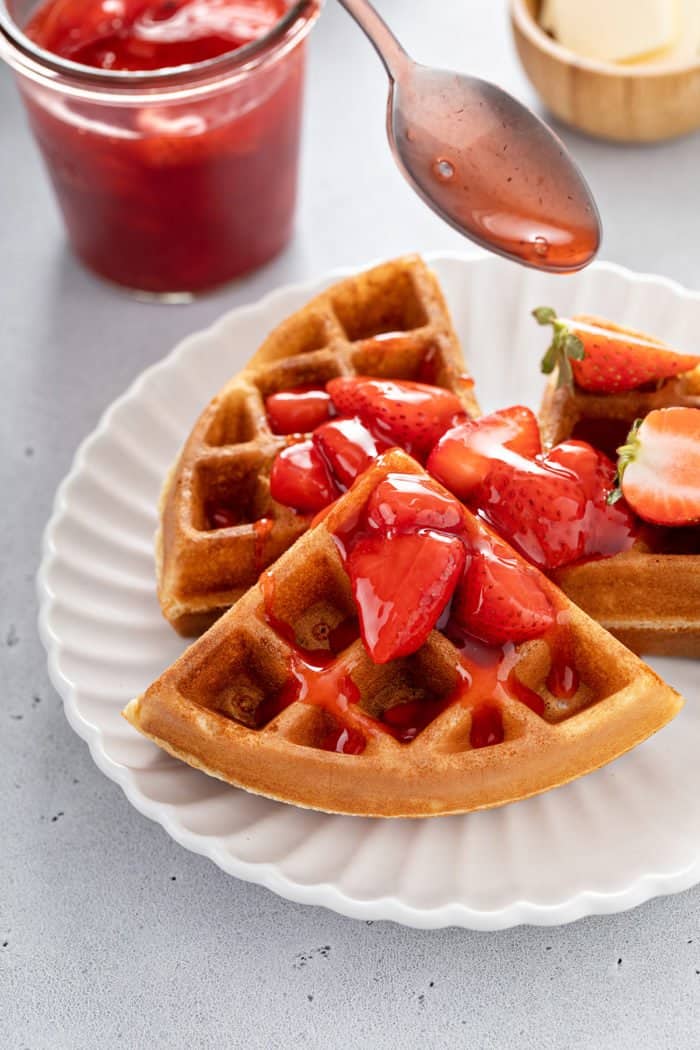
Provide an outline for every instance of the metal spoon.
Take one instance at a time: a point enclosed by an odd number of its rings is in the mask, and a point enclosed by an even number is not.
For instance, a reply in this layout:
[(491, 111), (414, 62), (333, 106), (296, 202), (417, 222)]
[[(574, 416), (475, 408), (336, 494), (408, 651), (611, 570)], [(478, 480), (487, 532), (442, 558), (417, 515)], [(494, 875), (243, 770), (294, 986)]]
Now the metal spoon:
[(496, 85), (474, 77), (422, 66), (411, 59), (368, 0), (338, 0), (370, 39), (385, 66), (390, 82), (387, 116), (388, 137), (397, 165), (418, 194), (444, 220), (484, 248), (537, 269), (560, 273), (578, 270), (591, 262), (600, 245), (601, 227), (597, 208), (582, 174), (558, 137), (531, 111)]

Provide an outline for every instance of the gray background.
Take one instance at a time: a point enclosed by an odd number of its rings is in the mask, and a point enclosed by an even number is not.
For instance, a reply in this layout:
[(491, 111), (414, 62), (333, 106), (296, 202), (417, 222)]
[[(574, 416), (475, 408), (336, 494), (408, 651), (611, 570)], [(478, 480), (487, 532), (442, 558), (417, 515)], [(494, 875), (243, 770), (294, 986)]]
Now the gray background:
[[(207, 324), (224, 310), (292, 279), (409, 250), (460, 247), (460, 239), (419, 204), (393, 167), (383, 140), (384, 85), (379, 63), (331, 0), (312, 44), (298, 234), (285, 256), (251, 279), (185, 308), (141, 305), (88, 277), (65, 250), (60, 223), (7, 72), (0, 73), (0, 487), (4, 500), (0, 563), (0, 666), (2, 673), (0, 792), (0, 1047), (63, 1050), (115, 1047), (393, 1047), (682, 1048), (700, 1045), (700, 890), (653, 902), (625, 915), (589, 919), (559, 930), (522, 928), (497, 934), (414, 931), (379, 922), (365, 924), (277, 899), (267, 890), (235, 881), (203, 859), (186, 852), (138, 813), (92, 763), (87, 748), (68, 727), (49, 681), (35, 626), (34, 573), (55, 487), (70, 465), (74, 449), (105, 407), (143, 367), (160, 358), (182, 336)], [(563, 132), (592, 184), (607, 224), (603, 257), (700, 287), (698, 195), (699, 136), (653, 148), (614, 148)], [(382, 0), (379, 6), (418, 57), (493, 78), (525, 99), (535, 101), (515, 59), (502, 2), (467, 0), (421, 5)]]

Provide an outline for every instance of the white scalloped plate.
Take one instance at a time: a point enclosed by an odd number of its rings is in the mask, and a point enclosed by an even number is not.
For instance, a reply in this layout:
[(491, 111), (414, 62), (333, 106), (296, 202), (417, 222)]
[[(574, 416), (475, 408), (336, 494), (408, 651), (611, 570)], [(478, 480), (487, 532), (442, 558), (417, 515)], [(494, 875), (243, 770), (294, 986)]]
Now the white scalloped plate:
[[(292, 900), (326, 906), (353, 917), (394, 920), (421, 928), (455, 925), (484, 930), (524, 923), (559, 924), (590, 914), (621, 911), (659, 894), (679, 891), (700, 881), (700, 714), (697, 662), (656, 659), (654, 665), (689, 701), (680, 716), (657, 736), (603, 770), (531, 800), (463, 817), (386, 821), (333, 816), (293, 808), (228, 787), (170, 758), (136, 733), (120, 716), (120, 709), (178, 655), (184, 645), (162, 620), (155, 595), (152, 544), (160, 482), (201, 408), (231, 374), (238, 370), (273, 326), (346, 270), (312, 283), (279, 289), (258, 303), (230, 312), (208, 330), (185, 339), (166, 359), (148, 370), (112, 405), (76, 455), (72, 469), (58, 490), (54, 512), (46, 531), (39, 579), (41, 635), (48, 652), (51, 679), (63, 698), (69, 722), (87, 743), (98, 766), (121, 786), (138, 811), (159, 822), (178, 843), (209, 857), (231, 875), (259, 883)], [(584, 309), (657, 334), (682, 347), (694, 347), (700, 327), (700, 296), (662, 279), (599, 263), (573, 278), (547, 277), (488, 256), (439, 255), (430, 258), (445, 289), (485, 410), (523, 399), (536, 408), (543, 383), (537, 367), (544, 336), (528, 315), (533, 306), (549, 302), (565, 313)]]

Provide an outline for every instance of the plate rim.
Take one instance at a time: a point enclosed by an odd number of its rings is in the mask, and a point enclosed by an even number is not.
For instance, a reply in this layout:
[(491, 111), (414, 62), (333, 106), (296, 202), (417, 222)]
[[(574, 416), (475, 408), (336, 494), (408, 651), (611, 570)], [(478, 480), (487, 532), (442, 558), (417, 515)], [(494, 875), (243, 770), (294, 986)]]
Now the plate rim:
[[(644, 872), (620, 889), (612, 891), (583, 890), (546, 905), (519, 898), (497, 909), (479, 909), (455, 900), (432, 908), (410, 905), (393, 895), (367, 899), (354, 897), (329, 882), (299, 882), (281, 872), (274, 862), (251, 862), (225, 852), (212, 837), (186, 830), (169, 815), (167, 803), (150, 800), (141, 794), (130, 781), (128, 768), (117, 763), (104, 752), (98, 728), (78, 713), (76, 686), (59, 666), (60, 638), (51, 621), (58, 597), (48, 582), (56, 554), (55, 532), (69, 510), (66, 493), (84, 467), (88, 453), (108, 430), (115, 413), (139, 394), (151, 376), (174, 366), (200, 338), (216, 338), (216, 332), (242, 316), (263, 311), (289, 296), (310, 296), (330, 283), (384, 261), (376, 259), (366, 264), (335, 267), (319, 276), (282, 285), (249, 302), (228, 309), (210, 324), (185, 336), (161, 358), (137, 374), (122, 393), (106, 406), (92, 430), (79, 443), (69, 468), (56, 490), (50, 515), (42, 533), (41, 558), (36, 577), (39, 637), (46, 651), (50, 681), (62, 700), (66, 717), (72, 729), (88, 745), (92, 759), (103, 774), (118, 784), (136, 811), (159, 824), (180, 846), (209, 859), (229, 875), (264, 887), (292, 902), (321, 906), (353, 919), (387, 920), (418, 929), (458, 927), (484, 932), (502, 930), (521, 925), (553, 926), (564, 925), (590, 915), (614, 914), (632, 909), (656, 897), (685, 891), (700, 882), (700, 848), (694, 861), (678, 870)], [(700, 291), (695, 291), (668, 277), (634, 270), (609, 261), (595, 261), (590, 268), (622, 277), (625, 281), (665, 287), (681, 298), (700, 303)], [(419, 252), (429, 265), (445, 260), (472, 264), (492, 258), (485, 252), (451, 250)]]

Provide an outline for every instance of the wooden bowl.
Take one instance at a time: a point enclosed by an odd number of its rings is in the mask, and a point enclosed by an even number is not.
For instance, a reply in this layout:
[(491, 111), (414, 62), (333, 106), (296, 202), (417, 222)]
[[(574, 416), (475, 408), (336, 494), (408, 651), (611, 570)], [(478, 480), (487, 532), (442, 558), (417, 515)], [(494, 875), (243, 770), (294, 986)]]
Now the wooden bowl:
[(529, 79), (549, 109), (564, 122), (594, 136), (622, 142), (651, 142), (683, 135), (700, 127), (700, 60), (686, 65), (670, 65), (626, 66), (584, 58), (561, 46), (541, 28), (537, 20), (541, 0), (510, 0), (510, 13), (517, 51)]

